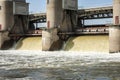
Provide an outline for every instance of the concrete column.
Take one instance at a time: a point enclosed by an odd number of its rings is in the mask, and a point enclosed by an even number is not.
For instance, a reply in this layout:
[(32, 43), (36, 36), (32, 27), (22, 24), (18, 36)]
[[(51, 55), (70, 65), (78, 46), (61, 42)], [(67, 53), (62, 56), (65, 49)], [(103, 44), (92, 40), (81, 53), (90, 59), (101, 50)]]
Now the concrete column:
[[(42, 50), (45, 51), (46, 51), (50, 50), (52, 45), (59, 40), (59, 38), (57, 34), (58, 30), (59, 25), (60, 26), (62, 19), (62, 0), (47, 0), (47, 30), (42, 31)], [(54, 50), (57, 46), (54, 45), (53, 49), (51, 50)]]
[(120, 0), (114, 0), (113, 3), (113, 24), (116, 25), (120, 25)]
[(110, 44), (109, 49), (110, 47), (110, 52), (119, 52), (120, 50), (120, 0), (114, 0), (113, 3), (114, 1), (113, 6), (113, 24), (114, 25), (110, 26), (109, 39), (110, 43), (109, 41)]
[(6, 40), (10, 39), (8, 37), (8, 30), (13, 26), (14, 22), (13, 18), (14, 20), (13, 11), (13, 4), (12, 0), (0, 0), (0, 49), (2, 45)]
[(47, 0), (47, 28), (49, 29), (54, 28), (60, 26), (62, 18), (62, 0)]
[(5, 31), (12, 26), (13, 26), (14, 22), (13, 9), (13, 2), (9, 0), (0, 0), (0, 31)]
[(109, 45), (110, 53), (119, 52), (120, 50), (120, 26), (116, 25), (117, 26), (113, 25), (111, 27), (110, 25), (109, 32)]
[[(58, 46), (54, 46), (52, 47), (52, 45), (59, 40), (59, 37), (57, 36), (57, 29), (49, 29), (49, 30), (44, 30), (42, 31), (42, 49), (44, 51), (56, 50)], [(52, 47), (52, 48), (51, 47)]]

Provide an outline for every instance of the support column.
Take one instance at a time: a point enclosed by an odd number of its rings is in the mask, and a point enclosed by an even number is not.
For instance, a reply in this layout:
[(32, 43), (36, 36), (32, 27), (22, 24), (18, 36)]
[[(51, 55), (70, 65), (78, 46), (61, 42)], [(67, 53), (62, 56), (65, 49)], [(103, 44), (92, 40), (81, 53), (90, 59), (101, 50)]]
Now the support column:
[(114, 25), (110, 26), (109, 38), (109, 42), (110, 46), (109, 44), (110, 53), (119, 52), (120, 52), (120, 0), (114, 0), (113, 3), (114, 1), (113, 6), (113, 24)]
[(110, 25), (109, 34), (109, 45), (110, 53), (116, 53), (120, 51), (120, 26), (118, 25), (112, 25), (111, 27)]
[(2, 45), (6, 40), (9, 40), (8, 35), (9, 32), (8, 31), (11, 27), (12, 25), (13, 27), (14, 22), (13, 17), (14, 19), (13, 12), (13, 2), (10, 0), (0, 0), (0, 50)]
[(62, 19), (62, 11), (63, 13), (62, 6), (62, 0), (47, 0), (47, 29), (42, 31), (42, 49), (43, 51), (56, 50), (57, 47), (58, 49), (60, 45), (59, 42), (59, 38), (57, 34), (58, 32), (58, 27), (60, 26)]

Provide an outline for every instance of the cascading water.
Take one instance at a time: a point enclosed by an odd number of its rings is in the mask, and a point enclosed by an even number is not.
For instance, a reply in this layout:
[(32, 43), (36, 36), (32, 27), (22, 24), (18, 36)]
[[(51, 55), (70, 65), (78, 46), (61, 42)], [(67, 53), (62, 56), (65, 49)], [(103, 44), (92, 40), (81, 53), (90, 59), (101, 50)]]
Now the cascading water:
[(71, 37), (66, 43), (66, 45), (64, 49), (66, 51), (73, 51), (88, 52), (109, 52), (109, 36), (107, 35), (87, 35), (85, 36)]
[(43, 38), (39, 37), (25, 37), (27, 38), (23, 38), (19, 40), (16, 44), (16, 48), (14, 49), (19, 50), (42, 50), (42, 44), (41, 39)]

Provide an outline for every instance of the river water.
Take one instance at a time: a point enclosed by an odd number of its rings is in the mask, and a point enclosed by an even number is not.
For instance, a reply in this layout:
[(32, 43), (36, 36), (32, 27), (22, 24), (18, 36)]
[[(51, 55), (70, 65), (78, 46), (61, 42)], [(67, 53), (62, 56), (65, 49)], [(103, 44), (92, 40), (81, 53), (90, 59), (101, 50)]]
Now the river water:
[(60, 51), (58, 52), (50, 52), (32, 51), (16, 51), (12, 50), (10, 51), (0, 51), (0, 80), (120, 80), (120, 54), (99, 53), (91, 52), (69, 52)]
[(39, 37), (30, 37), (24, 38), (18, 41), (17, 44), (14, 45), (12, 49), (16, 49), (18, 50), (0, 51), (0, 80), (120, 80), (120, 54), (110, 54), (108, 53), (109, 49), (109, 40), (108, 36), (98, 35), (96, 36), (83, 36), (73, 37), (69, 39), (66, 43), (63, 48), (64, 51), (44, 52), (40, 51), (42, 50), (41, 43), (41, 38)]

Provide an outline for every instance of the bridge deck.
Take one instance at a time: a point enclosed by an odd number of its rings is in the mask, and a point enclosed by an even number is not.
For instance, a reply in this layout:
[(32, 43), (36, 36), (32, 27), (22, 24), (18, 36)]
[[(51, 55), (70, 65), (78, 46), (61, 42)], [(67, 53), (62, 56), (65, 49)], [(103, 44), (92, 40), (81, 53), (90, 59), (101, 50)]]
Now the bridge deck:
[[(107, 18), (112, 18), (113, 16), (113, 7), (112, 6), (108, 6), (106, 7), (101, 7), (95, 8), (83, 9), (79, 9), (77, 15), (78, 13), (78, 17), (82, 19), (94, 19)], [(42, 22), (40, 23), (46, 22), (46, 13), (36, 13), (34, 14), (30, 14), (29, 17), (30, 22)]]

